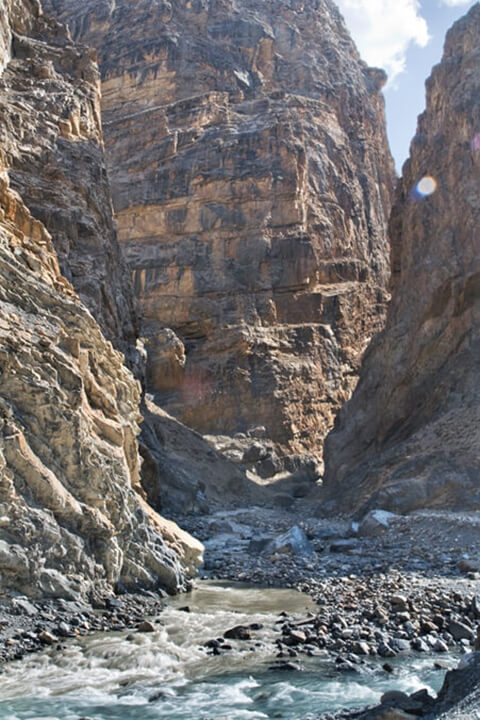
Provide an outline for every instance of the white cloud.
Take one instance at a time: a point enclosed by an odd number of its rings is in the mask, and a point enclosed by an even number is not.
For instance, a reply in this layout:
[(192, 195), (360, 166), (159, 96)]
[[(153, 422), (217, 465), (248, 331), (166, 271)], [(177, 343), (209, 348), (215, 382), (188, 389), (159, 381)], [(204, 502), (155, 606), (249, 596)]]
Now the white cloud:
[(460, 6), (470, 4), (471, 0), (441, 0), (441, 3), (446, 5), (449, 6)]
[[(384, 68), (388, 72), (390, 82), (405, 69), (406, 53), (410, 44), (414, 43), (421, 47), (425, 47), (429, 40), (428, 25), (420, 13), (420, 6), (418, 0), (336, 0), (363, 59), (370, 65)], [(451, 4), (459, 4), (460, 0), (443, 0)]]

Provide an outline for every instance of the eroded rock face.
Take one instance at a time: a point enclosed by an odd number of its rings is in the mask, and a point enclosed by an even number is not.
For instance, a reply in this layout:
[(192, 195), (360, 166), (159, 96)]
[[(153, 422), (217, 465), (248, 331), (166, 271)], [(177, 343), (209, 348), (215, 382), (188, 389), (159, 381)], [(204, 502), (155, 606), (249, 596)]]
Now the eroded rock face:
[[(341, 410), (335, 429), (326, 441), (326, 489), (338, 507), (351, 509), (369, 505), (402, 512), (428, 506), (479, 508), (480, 386), (480, 198), (480, 8), (478, 4), (451, 29), (447, 37), (443, 60), (434, 70), (427, 84), (427, 108), (420, 120), (398, 193), (390, 228), (392, 244), (393, 295), (385, 330), (372, 344), (367, 353), (359, 385), (351, 401)], [(435, 193), (423, 198), (414, 188), (424, 176), (432, 176), (436, 183)]]
[[(140, 386), (123, 362), (123, 356), (106, 340), (100, 328), (61, 271), (51, 236), (9, 184), (10, 172), (19, 188), (19, 156), (31, 156), (33, 193), (44, 187), (45, 178), (36, 176), (37, 163), (59, 156), (70, 158), (83, 148), (79, 163), (86, 162), (86, 169), (76, 168), (77, 177), (88, 168), (100, 151), (97, 119), (86, 112), (99, 102), (90, 79), (93, 68), (91, 56), (74, 48), (57, 26), (43, 19), (38, 3), (25, 1), (0, 5), (0, 54), (5, 69), (0, 80), (0, 111), (2, 115), (2, 151), (0, 162), (0, 583), (3, 593), (11, 590), (37, 597), (68, 597), (108, 590), (118, 581), (129, 589), (163, 587), (172, 592), (182, 587), (199, 562), (202, 545), (156, 514), (145, 502), (140, 486), (138, 445)], [(83, 107), (80, 117), (92, 122), (79, 137), (70, 132), (60, 141), (61, 117), (52, 110), (55, 104), (59, 113), (67, 95), (73, 105)], [(55, 196), (55, 183), (42, 211), (52, 219), (63, 217), (72, 195), (64, 174), (67, 198)], [(101, 278), (108, 251), (100, 252), (94, 268)], [(35, 86), (29, 77), (35, 64), (48, 69), (48, 76), (35, 75)], [(72, 242), (72, 265), (79, 259), (81, 247)], [(118, 308), (111, 306), (110, 321), (114, 322)], [(72, 224), (71, 235), (77, 241), (76, 228)], [(85, 83), (80, 76), (84, 71), (89, 75)], [(77, 187), (78, 197), (86, 189)]]
[[(112, 217), (111, 199), (104, 160), (99, 97), (99, 75), (94, 52), (75, 45), (67, 39), (67, 29), (54, 20), (45, 18), (39, 4), (11, 1), (12, 30), (5, 26), (4, 37), (13, 57), (4, 76), (5, 92), (0, 88), (0, 129), (1, 146), (8, 159), (9, 175), (12, 188), (18, 191), (34, 216), (41, 221), (52, 236), (62, 273), (72, 284), (83, 302), (98, 321), (106, 337), (125, 352), (135, 345), (137, 330), (129, 275), (117, 239)], [(35, 22), (30, 7), (34, 7)]]
[[(370, 336), (382, 326), (388, 268), (385, 226), (394, 172), (385, 137), (381, 71), (367, 68), (360, 60), (336, 7), (328, 0), (207, 0), (155, 2), (47, 0), (46, 7), (69, 23), (74, 36), (98, 49), (102, 76), (102, 107), (108, 162), (120, 239), (130, 266), (143, 317), (143, 332), (152, 348), (148, 381), (161, 406), (201, 433), (235, 433), (262, 424), (282, 455), (318, 452), (336, 411), (355, 386), (360, 356)], [(169, 337), (166, 353), (158, 344), (165, 327), (173, 329), (185, 350)], [(167, 374), (157, 371), (156, 362), (168, 366)]]

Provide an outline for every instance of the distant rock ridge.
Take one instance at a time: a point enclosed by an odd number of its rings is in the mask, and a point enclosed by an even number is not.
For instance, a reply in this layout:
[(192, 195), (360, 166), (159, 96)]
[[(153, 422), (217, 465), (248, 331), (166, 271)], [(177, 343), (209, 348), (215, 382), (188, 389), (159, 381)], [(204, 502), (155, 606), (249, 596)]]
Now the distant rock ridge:
[[(103, 333), (121, 345), (130, 341), (134, 326), (133, 305), (122, 275), (122, 260), (115, 239), (100, 137), (98, 74), (91, 52), (73, 45), (64, 27), (44, 17), (36, 0), (8, 0), (0, 5), (0, 309), (0, 585), (2, 595), (21, 592), (32, 597), (93, 597), (110, 593), (117, 584), (131, 590), (162, 588), (172, 592), (185, 588), (201, 560), (202, 545), (172, 523), (163, 519), (148, 506), (140, 482), (140, 458), (138, 449), (140, 386)], [(81, 296), (81, 300), (61, 270), (61, 263)], [(99, 318), (99, 326), (89, 310)]]
[(329, 0), (179, 0), (175, 4), (164, 0), (83, 0), (45, 0), (45, 7), (68, 24), (74, 37), (98, 49), (102, 80), (102, 110), (108, 167), (121, 243), (131, 270), (148, 350), (147, 386), (161, 406), (200, 433), (231, 435), (262, 425), (278, 456), (317, 456), (339, 406), (349, 397), (355, 385), (362, 352), (372, 335), (383, 326), (389, 269), (386, 231), (394, 174), (385, 131), (382, 72), (362, 63), (335, 5)]
[(410, 160), (405, 164), (390, 224), (392, 251), (392, 297), (385, 330), (373, 341), (365, 356), (360, 381), (351, 401), (341, 411), (325, 446), (326, 475), (325, 488), (329, 509), (362, 510), (372, 507), (404, 512), (421, 507), (444, 507), (476, 509), (480, 507), (480, 89), (480, 7), (478, 3), (448, 32), (443, 58), (427, 82), (427, 109), (419, 119), (417, 133), (412, 143)]

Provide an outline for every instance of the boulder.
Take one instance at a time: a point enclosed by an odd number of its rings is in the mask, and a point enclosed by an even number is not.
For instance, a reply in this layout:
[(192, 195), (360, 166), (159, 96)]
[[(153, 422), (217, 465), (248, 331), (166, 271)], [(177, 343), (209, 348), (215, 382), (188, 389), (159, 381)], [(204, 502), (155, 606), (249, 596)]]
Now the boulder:
[(273, 539), (266, 547), (264, 551), (270, 554), (277, 554), (290, 553), (298, 556), (307, 557), (311, 556), (314, 552), (313, 546), (308, 539), (304, 531), (298, 526), (294, 526), (287, 532)]
[(377, 537), (383, 535), (388, 529), (391, 523), (397, 516), (396, 514), (383, 510), (378, 509), (371, 511), (363, 518), (358, 527), (358, 535), (361, 537)]

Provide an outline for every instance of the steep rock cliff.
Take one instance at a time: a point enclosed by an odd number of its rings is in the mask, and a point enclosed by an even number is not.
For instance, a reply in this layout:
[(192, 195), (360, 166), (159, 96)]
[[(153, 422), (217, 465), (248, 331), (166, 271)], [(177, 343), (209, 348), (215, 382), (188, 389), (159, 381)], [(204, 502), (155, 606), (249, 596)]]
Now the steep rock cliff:
[(111, 199), (104, 160), (99, 98), (100, 80), (94, 51), (75, 46), (67, 37), (67, 30), (56, 21), (44, 18), (40, 5), (35, 3), (37, 19), (33, 24), (27, 2), (20, 3), (12, 1), (16, 22), (9, 39), (13, 56), (3, 81), (5, 90), (0, 97), (0, 143), (8, 161), (11, 186), (18, 191), (34, 216), (42, 222), (52, 237), (62, 273), (72, 284), (83, 302), (98, 321), (106, 337), (125, 352), (134, 348), (137, 332), (129, 274), (118, 243), (112, 217)]
[[(0, 584), (2, 592), (19, 591), (35, 597), (76, 597), (78, 593), (108, 592), (117, 581), (130, 589), (162, 586), (171, 592), (184, 586), (198, 564), (202, 548), (194, 539), (155, 513), (146, 503), (138, 480), (140, 464), (137, 441), (140, 397), (139, 385), (61, 271), (51, 235), (9, 184), (9, 175), (30, 199), (44, 191), (43, 213), (56, 229), (60, 217), (72, 224), (63, 226), (64, 238), (72, 237), (72, 245), (61, 258), (76, 268), (86, 247), (80, 244), (81, 211), (71, 206), (82, 202), (79, 173), (96, 173), (100, 181), (95, 190), (102, 194), (104, 187), (95, 83), (91, 54), (74, 47), (60, 26), (45, 19), (36, 0), (13, 1), (0, 4), (0, 101), (2, 149), (0, 156)], [(85, 273), (89, 267), (102, 288), (119, 269), (107, 268), (109, 254), (119, 250), (107, 248), (109, 238), (85, 234), (85, 243), (97, 258), (85, 257)], [(118, 296), (118, 286), (114, 282), (101, 298), (105, 312), (99, 312), (107, 330), (131, 321), (121, 315), (123, 298)], [(73, 120), (64, 117), (67, 101), (79, 109), (78, 135)], [(85, 285), (84, 299), (96, 305), (98, 298)], [(109, 228), (108, 205), (98, 209)], [(72, 176), (58, 174), (71, 164)], [(54, 172), (49, 191), (49, 161)], [(95, 222), (87, 210), (85, 223)], [(118, 302), (109, 305), (109, 291)], [(65, 163), (56, 162), (58, 157), (69, 158)], [(66, 189), (58, 195), (59, 181)], [(43, 161), (46, 166), (44, 175), (39, 170)]]
[(317, 452), (340, 404), (348, 398), (356, 382), (360, 357), (369, 338), (382, 326), (388, 269), (385, 229), (394, 172), (385, 136), (382, 95), (383, 72), (367, 68), (360, 60), (336, 7), (328, 0), (180, 0), (102, 1), (46, 0), (46, 8), (68, 23), (74, 36), (98, 49), (102, 79), (102, 109), (108, 163), (119, 234), (133, 276), (149, 352), (147, 381), (160, 404), (190, 426), (204, 433), (236, 433), (262, 424), (281, 455)]
[(326, 491), (338, 508), (353, 509), (367, 505), (402, 511), (428, 506), (480, 507), (480, 430), (480, 99), (480, 4), (476, 6), (448, 32), (442, 63), (435, 67), (427, 84), (427, 104), (412, 145), (410, 160), (406, 163), (391, 221), (393, 299), (389, 308), (386, 329), (372, 344), (366, 355), (359, 385), (351, 401), (341, 410), (335, 429), (326, 441)]

